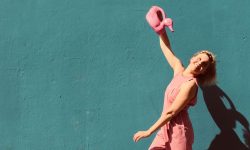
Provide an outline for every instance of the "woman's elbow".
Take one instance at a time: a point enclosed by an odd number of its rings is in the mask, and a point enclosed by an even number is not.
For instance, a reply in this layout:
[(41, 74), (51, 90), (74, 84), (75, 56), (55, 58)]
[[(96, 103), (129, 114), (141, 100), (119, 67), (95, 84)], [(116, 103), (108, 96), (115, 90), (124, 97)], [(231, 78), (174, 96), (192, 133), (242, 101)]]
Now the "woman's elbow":
[(172, 110), (168, 110), (165, 114), (164, 112), (164, 116), (171, 119), (173, 117), (176, 115), (176, 111)]

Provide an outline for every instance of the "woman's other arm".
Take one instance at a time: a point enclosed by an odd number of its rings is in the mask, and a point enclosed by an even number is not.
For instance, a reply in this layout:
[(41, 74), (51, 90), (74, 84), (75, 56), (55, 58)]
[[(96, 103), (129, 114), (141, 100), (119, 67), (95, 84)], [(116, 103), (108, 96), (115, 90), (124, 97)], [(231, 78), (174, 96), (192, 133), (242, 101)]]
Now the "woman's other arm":
[(195, 96), (197, 88), (198, 88), (195, 82), (195, 81), (192, 80), (182, 85), (179, 93), (174, 101), (167, 111), (163, 113), (160, 117), (148, 130), (144, 131), (140, 131), (135, 134), (133, 138), (135, 142), (139, 141), (142, 137), (143, 138), (150, 136), (153, 133), (160, 128), (169, 121), (175, 116), (188, 104), (189, 100), (193, 98)]

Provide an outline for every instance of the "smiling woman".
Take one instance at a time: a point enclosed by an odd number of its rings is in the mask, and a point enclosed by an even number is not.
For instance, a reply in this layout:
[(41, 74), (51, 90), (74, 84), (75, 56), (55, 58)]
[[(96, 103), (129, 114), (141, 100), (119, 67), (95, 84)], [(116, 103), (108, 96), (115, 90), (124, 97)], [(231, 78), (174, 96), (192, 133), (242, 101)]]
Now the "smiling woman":
[[(164, 28), (163, 28), (159, 34), (160, 42), (160, 46), (165, 57), (174, 72), (173, 78), (167, 88), (165, 92), (163, 110), (161, 115), (157, 121), (146, 131), (139, 131), (133, 135), (133, 140), (136, 142), (143, 138), (145, 138), (149, 136), (157, 130), (160, 129), (157, 133), (155, 138), (148, 150), (192, 150), (192, 145), (194, 141), (194, 135), (191, 121), (188, 114), (188, 107), (196, 105), (197, 98), (198, 86), (200, 85), (204, 86), (215, 82), (216, 74), (216, 64), (215, 55), (207, 50), (203, 50), (194, 54), (192, 58), (190, 59), (189, 64), (185, 69), (180, 59), (176, 57), (171, 48), (168, 37)], [(160, 20), (156, 18), (151, 18), (147, 21), (154, 20)], [(157, 15), (151, 15), (155, 17)]]
[(195, 68), (193, 73), (197, 76), (196, 77), (201, 85), (205, 86), (206, 85), (214, 84), (216, 80), (216, 62), (215, 55), (211, 52), (207, 50), (202, 50), (193, 55), (193, 56), (190, 60), (190, 64), (193, 64)]

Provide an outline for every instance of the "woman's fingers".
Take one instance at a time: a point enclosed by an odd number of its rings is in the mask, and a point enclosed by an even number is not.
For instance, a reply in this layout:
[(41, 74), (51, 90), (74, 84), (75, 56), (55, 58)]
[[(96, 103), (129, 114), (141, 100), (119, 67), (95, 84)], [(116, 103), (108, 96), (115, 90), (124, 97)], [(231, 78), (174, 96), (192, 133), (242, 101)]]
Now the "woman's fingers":
[(133, 138), (134, 143), (135, 142), (136, 136), (134, 134)]
[(141, 133), (140, 131), (136, 133), (133, 138), (134, 142), (138, 142), (142, 137), (142, 131)]
[(136, 134), (135, 133), (133, 139), (135, 143), (136, 142), (137, 142), (138, 135), (138, 131)]
[(138, 133), (139, 132), (135, 133), (133, 138), (134, 142), (136, 142), (138, 137)]
[(138, 132), (134, 134), (133, 138), (134, 142), (138, 142), (140, 139), (145, 138), (151, 135), (151, 134), (148, 130), (146, 131), (138, 131)]
[(135, 142), (137, 142), (141, 139), (141, 135), (138, 135)]
[(137, 142), (139, 141), (141, 137), (139, 136), (140, 135), (136, 136), (134, 141)]
[(140, 138), (141, 137), (137, 137), (135, 141), (136, 142), (138, 142)]

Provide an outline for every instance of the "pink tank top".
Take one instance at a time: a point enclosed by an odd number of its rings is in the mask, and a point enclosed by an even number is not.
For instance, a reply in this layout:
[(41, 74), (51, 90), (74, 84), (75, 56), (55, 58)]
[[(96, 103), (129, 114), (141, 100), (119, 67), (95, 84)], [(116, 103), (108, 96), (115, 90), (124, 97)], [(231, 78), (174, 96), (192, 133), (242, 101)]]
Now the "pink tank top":
[[(180, 90), (181, 85), (186, 82), (192, 80), (192, 79), (195, 80), (196, 84), (197, 84), (196, 78), (190, 77), (186, 77), (181, 74), (183, 73), (178, 73), (178, 74), (174, 76), (174, 77), (166, 89), (164, 99), (164, 106), (163, 111), (166, 110), (167, 107), (174, 101)], [(188, 105), (185, 109), (186, 109), (190, 106), (194, 106), (196, 104), (197, 98), (197, 94), (196, 92), (196, 96), (190, 100), (190, 101)]]
[[(190, 106), (194, 106), (196, 104), (197, 100), (197, 91), (195, 97), (191, 99), (184, 109), (180, 112), (165, 125), (161, 128), (161, 133), (162, 131), (165, 136), (166, 140), (167, 141), (171, 140), (175, 135), (175, 138), (183, 138), (191, 140), (192, 143), (193, 141), (193, 130), (191, 122), (188, 115), (188, 111), (187, 111)], [(180, 90), (181, 85), (184, 83), (193, 79), (196, 83), (198, 86), (196, 78), (190, 77), (186, 77), (181, 74), (183, 73), (178, 73), (178, 74), (174, 76), (172, 80), (166, 89), (164, 98), (164, 102), (163, 109), (162, 113), (166, 112), (168, 107), (170, 107), (173, 102), (178, 94)], [(181, 135), (176, 136), (177, 133), (183, 133), (185, 134)], [(187, 131), (183, 131), (187, 129), (189, 130)], [(181, 132), (178, 130), (182, 130)]]

